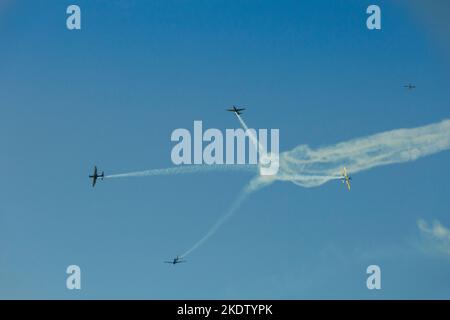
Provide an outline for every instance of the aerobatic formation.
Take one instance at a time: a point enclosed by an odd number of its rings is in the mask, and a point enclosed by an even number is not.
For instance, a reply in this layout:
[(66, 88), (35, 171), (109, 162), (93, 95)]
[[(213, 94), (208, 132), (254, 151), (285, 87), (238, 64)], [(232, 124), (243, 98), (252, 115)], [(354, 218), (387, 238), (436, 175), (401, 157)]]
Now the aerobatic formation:
[[(162, 169), (152, 169), (143, 171), (108, 175), (99, 172), (95, 165), (93, 174), (89, 176), (94, 187), (98, 179), (107, 179), (163, 175), (194, 174), (206, 171), (233, 170), (242, 170), (254, 172), (255, 176), (250, 180), (230, 207), (202, 237), (181, 255), (163, 262), (174, 265), (185, 262), (185, 257), (190, 254), (204, 243), (236, 212), (240, 205), (249, 194), (276, 181), (289, 181), (299, 186), (307, 188), (320, 186), (329, 181), (341, 181), (349, 192), (351, 190), (352, 174), (380, 166), (413, 161), (426, 156), (450, 149), (450, 120), (444, 120), (440, 122), (410, 129), (399, 129), (380, 133), (316, 149), (313, 149), (306, 145), (300, 145), (289, 151), (283, 152), (278, 156), (270, 158), (269, 161), (279, 161), (279, 170), (273, 175), (261, 175), (261, 166), (266, 165), (261, 158), (257, 165), (206, 164), (200, 165), (183, 165)], [(266, 153), (263, 148), (251, 134), (246, 124), (241, 116), (246, 108), (234, 106), (226, 110), (235, 114), (250, 140), (262, 155)], [(411, 83), (404, 87), (410, 90), (416, 88)]]

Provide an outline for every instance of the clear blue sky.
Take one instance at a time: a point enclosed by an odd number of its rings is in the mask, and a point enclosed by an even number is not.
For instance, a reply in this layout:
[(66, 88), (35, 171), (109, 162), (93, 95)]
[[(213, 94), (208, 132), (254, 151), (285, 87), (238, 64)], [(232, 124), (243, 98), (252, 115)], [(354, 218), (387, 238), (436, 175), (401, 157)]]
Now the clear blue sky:
[[(443, 152), (411, 163), (382, 167), (355, 175), (351, 193), (336, 181), (311, 190), (280, 181), (252, 195), (214, 237), (188, 257), (188, 263), (174, 267), (161, 262), (185, 251), (220, 217), (252, 175), (244, 172), (213, 172), (197, 175), (136, 178), (101, 181), (93, 190), (87, 177), (95, 163), (109, 174), (172, 166), (170, 133), (177, 128), (191, 128), (194, 120), (202, 120), (206, 127), (223, 129), (238, 127), (237, 119), (223, 110), (232, 103), (249, 106), (244, 119), (254, 128), (279, 128), (282, 152), (303, 143), (316, 147), (392, 129), (419, 126), (450, 118), (450, 73), (448, 24), (438, 24), (439, 12), (448, 12), (449, 4), (425, 10), (417, 1), (173, 1), (108, 1), (104, 0), (46, 1), (12, 1), (0, 6), (0, 273), (0, 298), (147, 298), (151, 299), (240, 298), (294, 299), (305, 298), (450, 298), (450, 254), (435, 248), (416, 225), (419, 218), (431, 223), (434, 219), (450, 229), (450, 152)], [(382, 31), (369, 31), (365, 25), (367, 5), (378, 3), (382, 10)], [(66, 7), (74, 2), (82, 8), (82, 31), (66, 30)], [(78, 264), (82, 271), (82, 290), (76, 292), (65, 289), (67, 265)], [(370, 292), (366, 287), (366, 267), (374, 263), (382, 268), (382, 290)], [(409, 92), (402, 87), (410, 81), (418, 88)]]

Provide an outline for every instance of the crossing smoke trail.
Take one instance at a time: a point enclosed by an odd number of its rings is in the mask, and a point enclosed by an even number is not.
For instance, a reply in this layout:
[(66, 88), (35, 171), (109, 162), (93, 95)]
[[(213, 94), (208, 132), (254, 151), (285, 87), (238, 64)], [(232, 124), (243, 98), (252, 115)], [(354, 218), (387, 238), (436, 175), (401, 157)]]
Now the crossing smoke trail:
[[(280, 165), (278, 173), (272, 176), (258, 177), (256, 181), (264, 185), (277, 181), (289, 181), (303, 187), (317, 187), (329, 181), (339, 179), (339, 173), (344, 165), (352, 174), (379, 166), (413, 161), (419, 158), (450, 149), (450, 120), (444, 120), (440, 122), (411, 129), (399, 129), (380, 133), (339, 143), (329, 146), (313, 149), (306, 145), (300, 145), (293, 149), (280, 154)], [(259, 167), (255, 165), (190, 165), (161, 169), (157, 169), (105, 176), (105, 178), (115, 178), (182, 174), (206, 172), (210, 171), (247, 170), (256, 172)], [(237, 116), (244, 129), (248, 129), (246, 124), (238, 114)], [(250, 139), (256, 143), (256, 138), (249, 134)]]
[[(168, 175), (189, 174), (212, 171), (244, 170), (258, 172), (258, 166), (254, 165), (190, 165), (160, 169), (156, 169), (119, 174), (105, 176), (105, 178), (121, 178), (132, 177), (155, 176)], [(249, 182), (232, 204), (228, 211), (218, 219), (216, 223), (211, 227), (205, 235), (183, 254), (179, 257), (184, 258), (206, 242), (210, 237), (214, 235), (217, 231), (237, 210), (249, 194), (264, 186), (267, 183), (271, 183), (262, 177), (257, 177)], [(247, 132), (250, 139), (260, 153), (264, 152), (264, 148), (259, 144), (257, 139), (249, 129), (243, 119), (236, 113), (237, 116), (243, 128)]]
[[(191, 165), (189, 166), (184, 166), (161, 169), (155, 169), (128, 173), (111, 175), (104, 177), (107, 178), (116, 178), (135, 177), (150, 176), (173, 175), (205, 172), (209, 171), (228, 170), (244, 170), (257, 171), (258, 167), (255, 165)], [(237, 199), (232, 204), (228, 211), (223, 215), (216, 222), (208, 231), (205, 235), (183, 254), (179, 257), (184, 258), (194, 251), (208, 240), (212, 236), (216, 233), (219, 228), (234, 214), (249, 194), (264, 186), (266, 182), (262, 177), (251, 180), (239, 195)], [(256, 138), (239, 115), (236, 114), (243, 128), (247, 132), (250, 139), (259, 152), (264, 152), (263, 148)]]
[[(320, 186), (332, 180), (340, 179), (339, 173), (344, 165), (352, 174), (379, 166), (412, 161), (446, 150), (450, 149), (450, 120), (445, 120), (441, 122), (410, 129), (399, 129), (376, 134), (339, 143), (329, 146), (313, 149), (306, 145), (300, 145), (289, 151), (280, 154), (280, 163), (278, 174), (271, 176), (257, 175), (244, 189), (228, 210), (208, 231), (204, 236), (181, 256), (185, 257), (190, 254), (209, 239), (237, 210), (249, 194), (276, 181), (289, 181), (297, 185), (308, 188)], [(242, 166), (234, 165), (194, 165), (162, 169), (158, 169), (108, 176), (104, 178), (165, 175), (191, 173), (197, 173), (205, 171), (239, 169), (252, 170), (256, 171), (258, 167), (254, 165), (246, 165)], [(247, 130), (247, 126), (241, 117), (237, 115), (242, 127)], [(257, 144), (256, 138), (249, 133), (250, 140)], [(264, 150), (258, 145), (260, 151)]]

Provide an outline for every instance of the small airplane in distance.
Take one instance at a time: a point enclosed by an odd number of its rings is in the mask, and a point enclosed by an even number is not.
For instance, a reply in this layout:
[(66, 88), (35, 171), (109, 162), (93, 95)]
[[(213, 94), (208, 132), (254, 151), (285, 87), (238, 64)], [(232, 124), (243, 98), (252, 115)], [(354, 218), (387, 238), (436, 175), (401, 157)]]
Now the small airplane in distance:
[(352, 177), (348, 175), (348, 173), (346, 167), (344, 167), (341, 173), (341, 179), (342, 183), (346, 183), (349, 191), (351, 189), (351, 185), (350, 182), (352, 179)]
[(164, 263), (172, 264), (175, 265), (175, 264), (187, 262), (186, 260), (183, 260), (183, 258), (178, 256), (177, 257), (170, 261), (164, 261)]
[(239, 106), (237, 106), (233, 105), (232, 108), (226, 110), (226, 111), (233, 112), (238, 115), (241, 115), (243, 110), (245, 110), (245, 108), (239, 108)]
[(407, 88), (409, 90), (415, 89), (416, 87), (416, 86), (410, 83), (406, 85), (404, 85), (404, 88)]
[(98, 178), (104, 179), (104, 174), (103, 170), (101, 175), (98, 174), (97, 168), (95, 165), (94, 170), (94, 171), (93, 175), (89, 175), (89, 179), (90, 178), (93, 180), (92, 187), (95, 187), (96, 182)]

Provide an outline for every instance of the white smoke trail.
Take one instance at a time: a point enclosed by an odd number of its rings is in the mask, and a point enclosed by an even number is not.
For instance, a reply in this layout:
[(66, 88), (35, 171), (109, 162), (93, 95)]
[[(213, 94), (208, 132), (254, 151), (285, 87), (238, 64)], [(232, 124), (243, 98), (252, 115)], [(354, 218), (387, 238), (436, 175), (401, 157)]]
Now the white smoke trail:
[[(438, 123), (409, 129), (397, 129), (347, 141), (314, 150), (307, 145), (300, 145), (289, 151), (280, 154), (280, 167), (278, 173), (273, 176), (258, 177), (254, 182), (257, 188), (278, 180), (283, 181), (289, 181), (303, 187), (316, 187), (332, 180), (337, 180), (341, 178), (340, 173), (342, 168), (346, 166), (349, 172), (354, 173), (385, 165), (414, 161), (419, 158), (450, 149), (450, 120), (446, 119)], [(249, 137), (261, 152), (265, 152), (255, 136), (248, 131), (248, 127), (240, 115), (236, 114), (243, 128), (249, 133)]]
[[(139, 171), (125, 173), (119, 174), (114, 174), (105, 176), (105, 179), (116, 178), (140, 177), (149, 176), (173, 175), (186, 174), (191, 174), (203, 172), (216, 171), (229, 171), (233, 170), (240, 171), (249, 171), (256, 172), (258, 169), (257, 165), (224, 164), (223, 165), (216, 164), (212, 165), (186, 165), (174, 167), (158, 169), (154, 169)], [(259, 148), (259, 152), (264, 152), (263, 146), (259, 143), (257, 138), (253, 134), (253, 132), (249, 130), (246, 124), (242, 118), (236, 113), (236, 117), (237, 116), (243, 128), (248, 134), (250, 139), (256, 148)]]
[[(335, 145), (312, 150), (309, 146), (301, 145), (280, 155), (280, 169), (276, 176), (258, 176), (251, 181), (225, 214), (221, 217), (201, 239), (181, 256), (186, 257), (206, 241), (234, 214), (248, 194), (270, 184), (276, 180), (289, 181), (303, 187), (316, 187), (332, 180), (341, 179), (339, 173), (343, 166), (347, 167), (350, 172), (354, 173), (370, 169), (377, 166), (413, 161), (419, 158), (445, 150), (450, 149), (450, 119), (442, 122), (412, 129), (399, 129), (377, 134), (340, 143)], [(248, 129), (241, 117), (237, 115), (244, 129)]]
[(240, 206), (248, 194), (248, 191), (244, 190), (239, 196), (232, 204), (226, 213), (222, 216), (216, 222), (201, 239), (196, 242), (191, 248), (181, 255), (182, 258), (184, 258), (194, 251), (209, 239), (213, 235), (214, 235), (221, 225), (227, 221), (235, 212)]
[(212, 236), (216, 233), (221, 226), (237, 211), (243, 202), (247, 197), (249, 195), (265, 185), (264, 177), (256, 177), (247, 184), (239, 194), (237, 198), (232, 204), (226, 213), (217, 220), (216, 222), (201, 239), (197, 241), (194, 245), (183, 254), (180, 257), (184, 258), (200, 247), (203, 244)]
[[(410, 129), (398, 129), (344, 142), (314, 150), (306, 145), (300, 145), (292, 150), (280, 154), (280, 168), (277, 174), (273, 176), (267, 176), (263, 179), (257, 179), (258, 183), (267, 184), (276, 180), (289, 181), (304, 187), (314, 187), (319, 186), (331, 180), (340, 179), (339, 173), (344, 165), (352, 174), (378, 166), (413, 161), (419, 158), (450, 149), (450, 120), (445, 120), (441, 122)], [(105, 176), (105, 178), (115, 178), (182, 174), (215, 171), (246, 170), (255, 172), (259, 168), (255, 165), (188, 165), (163, 169), (157, 169)], [(245, 130), (249, 129), (241, 117), (237, 115), (238, 119)], [(250, 135), (251, 139), (257, 144), (256, 138)]]
[(248, 134), (250, 139), (254, 145), (257, 149), (260, 155), (265, 154), (265, 150), (264, 148), (259, 141), (253, 134), (253, 133), (248, 127), (242, 118), (238, 113), (235, 113), (240, 123), (243, 128)]
[(153, 176), (170, 175), (189, 174), (205, 172), (216, 171), (230, 171), (234, 170), (239, 171), (246, 171), (257, 172), (257, 165), (225, 165), (187, 165), (167, 168), (159, 169), (155, 169), (140, 171), (118, 174), (108, 175), (104, 178), (119, 178), (136, 177)]
[[(248, 184), (239, 195), (237, 199), (233, 202), (231, 206), (225, 214), (219, 218), (219, 220), (210, 228), (206, 234), (189, 249), (180, 257), (185, 257), (194, 251), (216, 233), (219, 228), (234, 214), (248, 195), (253, 192), (267, 184), (272, 183), (271, 179), (267, 179), (263, 176), (258, 176), (248, 183)], [(247, 132), (250, 139), (260, 154), (264, 154), (265, 152), (264, 148), (248, 127), (245, 122), (239, 114), (235, 113), (243, 129)]]
[[(256, 176), (244, 189), (228, 210), (208, 231), (205, 235), (180, 257), (186, 257), (207, 241), (237, 210), (249, 194), (275, 181), (289, 181), (306, 188), (316, 187), (332, 180), (340, 179), (339, 173), (343, 166), (347, 167), (350, 173), (354, 173), (379, 166), (410, 161), (442, 151), (450, 149), (450, 119), (418, 128), (393, 130), (324, 147), (313, 150), (307, 145), (300, 145), (290, 151), (284, 152), (280, 155), (280, 167), (278, 173), (272, 176)], [(257, 171), (258, 167), (254, 165), (191, 165), (161, 169), (157, 169), (105, 176), (105, 178), (116, 178), (183, 174), (225, 170), (246, 170)], [(265, 151), (250, 131), (242, 118), (236, 114), (243, 128), (248, 132), (250, 138), (261, 153)]]
[(315, 150), (306, 145), (301, 145), (280, 155), (280, 168), (277, 175), (266, 178), (273, 180), (290, 181), (302, 187), (317, 187), (331, 180), (339, 179), (339, 173), (343, 166), (346, 166), (350, 173), (355, 173), (384, 165), (413, 161), (419, 158), (450, 149), (450, 120), (445, 120), (441, 122), (410, 129), (401, 129), (389, 131), (340, 143), (330, 146), (319, 148)]
[[(346, 166), (350, 173), (355, 173), (384, 165), (413, 161), (419, 158), (450, 149), (450, 119), (442, 122), (415, 128), (393, 130), (324, 147), (314, 150), (306, 145), (301, 145), (280, 155), (280, 165), (278, 173), (272, 176), (263, 176), (259, 175), (248, 184), (233, 203), (229, 209), (209, 230), (205, 235), (180, 257), (186, 257), (209, 239), (236, 211), (249, 194), (275, 181), (289, 181), (303, 187), (317, 187), (329, 181), (342, 178), (339, 173), (343, 166)], [(106, 176), (105, 178), (113, 178), (197, 173), (220, 170), (247, 170), (256, 171), (258, 167), (254, 165), (191, 165), (162, 169), (158, 169)], [(249, 130), (242, 118), (237, 115), (242, 127), (246, 130)], [(256, 137), (250, 134), (250, 139), (257, 145)]]

